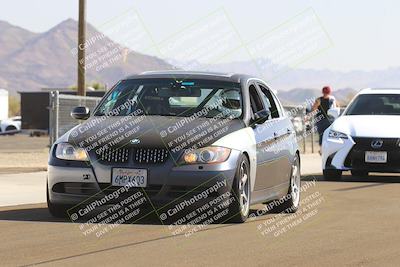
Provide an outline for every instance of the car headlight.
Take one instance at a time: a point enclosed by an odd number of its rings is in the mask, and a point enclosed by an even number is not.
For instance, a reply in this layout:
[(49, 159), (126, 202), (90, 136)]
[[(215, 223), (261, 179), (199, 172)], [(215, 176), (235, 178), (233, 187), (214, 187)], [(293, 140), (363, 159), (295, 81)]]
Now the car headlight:
[(179, 162), (182, 164), (199, 164), (220, 163), (226, 161), (230, 155), (231, 149), (223, 147), (211, 146), (207, 147), (193, 150), (186, 152), (182, 155), (181, 159)]
[(68, 160), (83, 161), (89, 161), (89, 158), (85, 149), (76, 147), (68, 143), (60, 143), (56, 145), (56, 150), (55, 154), (58, 159)]
[(330, 129), (328, 136), (330, 138), (340, 139), (340, 138), (344, 139), (348, 139), (348, 135), (337, 131), (331, 130)]

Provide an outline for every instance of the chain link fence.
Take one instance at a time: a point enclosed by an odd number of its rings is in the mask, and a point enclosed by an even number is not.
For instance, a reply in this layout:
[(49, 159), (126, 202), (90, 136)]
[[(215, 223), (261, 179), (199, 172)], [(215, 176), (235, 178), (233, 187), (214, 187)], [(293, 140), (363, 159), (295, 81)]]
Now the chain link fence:
[(49, 134), (50, 140), (50, 145), (52, 145), (58, 138), (64, 134), (69, 130), (75, 126), (79, 124), (79, 121), (71, 117), (70, 114), (73, 108), (79, 106), (87, 106), (92, 112), (100, 101), (102, 97), (95, 97), (81, 96), (61, 94), (57, 91), (51, 91), (50, 94)]
[(315, 153), (319, 151), (318, 135), (315, 128), (314, 121), (308, 113), (306, 107), (300, 105), (296, 106), (285, 105), (284, 108), (287, 113), (291, 119), (295, 130), (299, 146), (301, 153)]

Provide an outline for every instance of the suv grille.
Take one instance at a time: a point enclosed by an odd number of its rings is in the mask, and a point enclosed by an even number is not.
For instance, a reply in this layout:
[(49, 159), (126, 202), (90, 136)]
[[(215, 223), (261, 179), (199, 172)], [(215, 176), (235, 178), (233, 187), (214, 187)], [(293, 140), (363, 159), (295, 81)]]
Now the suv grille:
[(100, 161), (112, 163), (124, 163), (128, 162), (130, 152), (128, 148), (122, 148), (124, 147), (120, 148), (109, 148), (102, 150), (99, 154), (98, 152), (97, 156)]
[[(399, 145), (399, 139), (395, 138), (376, 138), (356, 137), (352, 137), (355, 142), (354, 148), (355, 150), (366, 151), (397, 151), (400, 149), (398, 145)], [(376, 149), (371, 147), (371, 142), (375, 140), (382, 140), (383, 142), (382, 147)]]
[(133, 158), (135, 162), (140, 163), (161, 163), (165, 162), (168, 157), (169, 153), (167, 149), (163, 148), (139, 148), (134, 150), (134, 153)]
[[(356, 144), (353, 147), (348, 154), (344, 162), (344, 166), (357, 169), (383, 170), (388, 169), (399, 169), (400, 153), (400, 149), (399, 144), (400, 140), (396, 138), (378, 138), (356, 137), (352, 137)], [(387, 163), (384, 164), (380, 163), (365, 163), (365, 151), (387, 151)], [(382, 147), (378, 148), (371, 148), (371, 142), (375, 140), (382, 140), (383, 142)]]

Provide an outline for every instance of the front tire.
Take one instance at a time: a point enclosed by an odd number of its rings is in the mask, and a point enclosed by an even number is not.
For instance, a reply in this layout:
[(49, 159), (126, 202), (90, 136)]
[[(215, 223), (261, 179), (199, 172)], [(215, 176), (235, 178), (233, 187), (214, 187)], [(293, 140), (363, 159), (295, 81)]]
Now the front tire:
[(15, 133), (16, 132), (11, 132), (11, 131), (15, 131), (18, 129), (14, 126), (10, 125), (11, 126), (7, 126), (5, 130), (5, 133), (10, 132), (12, 133), (8, 133), (8, 135), (14, 135)]
[(234, 222), (241, 223), (245, 222), (249, 214), (250, 208), (250, 165), (248, 160), (246, 156), (242, 155), (239, 161), (237, 169), (235, 175), (231, 191), (235, 200), (234, 202), (230, 204), (229, 211), (231, 217), (230, 221)]
[(70, 207), (70, 206), (65, 205), (57, 204), (52, 203), (49, 198), (49, 190), (47, 185), (47, 189), (46, 193), (48, 210), (50, 214), (54, 217), (59, 218), (67, 218), (69, 217), (67, 212)]
[(328, 170), (323, 170), (323, 175), (325, 180), (328, 181), (337, 181), (341, 180), (342, 172), (343, 171), (337, 170), (330, 170), (326, 169)]

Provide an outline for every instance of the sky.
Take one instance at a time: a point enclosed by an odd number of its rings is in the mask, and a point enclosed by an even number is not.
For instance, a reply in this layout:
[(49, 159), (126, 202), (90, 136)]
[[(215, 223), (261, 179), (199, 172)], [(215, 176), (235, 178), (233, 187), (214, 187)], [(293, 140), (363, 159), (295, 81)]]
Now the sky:
[[(180, 32), (197, 21), (205, 22), (210, 14), (223, 10), (223, 14), (229, 18), (228, 28), (234, 32), (242, 43), (255, 42), (272, 31), (277, 36), (276, 28), (304, 11), (311, 12), (318, 23), (319, 34), (323, 34), (329, 41), (329, 45), (326, 49), (316, 50), (316, 55), (304, 57), (299, 66), (303, 68), (322, 69), (346, 71), (353, 70), (374, 70), (400, 66), (400, 55), (399, 51), (400, 43), (400, 1), (390, 0), (375, 1), (371, 0), (339, 0), (333, 1), (319, 0), (283, 0), (279, 1), (251, 0), (242, 1), (234, 0), (163, 0), (140, 0), (136, 1), (122, 0), (109, 1), (105, 0), (87, 0), (87, 21), (97, 28), (104, 28), (104, 24), (112, 18), (119, 17), (128, 10), (133, 10), (139, 14), (146, 31), (155, 43), (161, 43), (171, 37), (175, 32)], [(78, 0), (1, 0), (0, 19), (35, 32), (45, 32), (67, 18), (78, 19)], [(264, 50), (260, 50), (255, 56), (261, 58), (269, 53)], [(237, 60), (246, 59), (246, 56), (237, 55)], [(236, 59), (232, 56), (227, 61)]]

